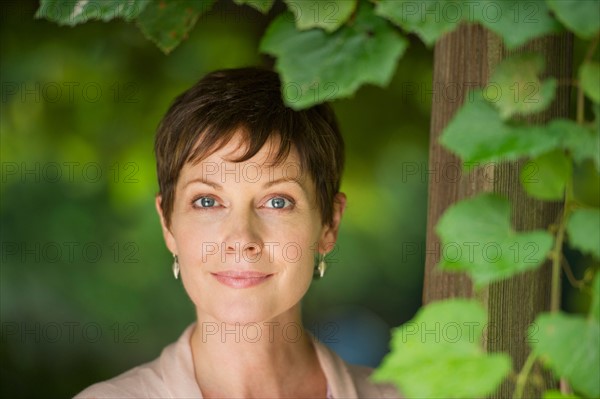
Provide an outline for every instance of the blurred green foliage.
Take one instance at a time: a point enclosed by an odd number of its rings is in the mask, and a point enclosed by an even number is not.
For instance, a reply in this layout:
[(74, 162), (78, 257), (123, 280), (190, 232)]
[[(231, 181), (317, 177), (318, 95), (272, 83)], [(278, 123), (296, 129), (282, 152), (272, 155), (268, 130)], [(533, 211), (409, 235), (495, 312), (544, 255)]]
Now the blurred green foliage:
[[(2, 171), (0, 217), (2, 240), (1, 292), (0, 395), (4, 397), (48, 397), (72, 395), (92, 383), (113, 376), (140, 363), (154, 359), (194, 318), (193, 307), (179, 281), (174, 281), (170, 270), (171, 256), (164, 246), (153, 202), (157, 187), (152, 147), (155, 128), (173, 98), (212, 69), (268, 64), (272, 61), (258, 53), (258, 41), (270, 19), (252, 9), (221, 0), (210, 13), (201, 17), (188, 40), (166, 57), (134, 27), (118, 19), (109, 23), (91, 22), (72, 28), (33, 18), (38, 2), (1, 2), (1, 64), (2, 94), (0, 128)], [(389, 88), (363, 87), (354, 98), (333, 103), (347, 142), (347, 168), (342, 187), (350, 198), (337, 250), (329, 256), (330, 267), (325, 279), (314, 283), (304, 303), (307, 326), (336, 319), (348, 309), (360, 309), (391, 327), (411, 318), (420, 304), (426, 209), (428, 123), (432, 95), (423, 90), (431, 86), (432, 52), (414, 42), (411, 53), (403, 59)]]

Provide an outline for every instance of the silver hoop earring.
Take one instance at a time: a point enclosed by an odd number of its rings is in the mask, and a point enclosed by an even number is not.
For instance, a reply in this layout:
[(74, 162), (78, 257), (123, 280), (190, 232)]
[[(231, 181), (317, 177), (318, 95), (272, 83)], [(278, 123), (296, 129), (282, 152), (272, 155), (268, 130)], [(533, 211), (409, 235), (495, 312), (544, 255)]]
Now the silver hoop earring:
[(317, 269), (318, 273), (320, 278), (323, 278), (327, 267), (327, 265), (325, 261), (325, 256), (324, 254), (320, 254), (320, 260)]
[(175, 279), (178, 279), (180, 268), (177, 255), (173, 255), (174, 260), (173, 263), (172, 268)]

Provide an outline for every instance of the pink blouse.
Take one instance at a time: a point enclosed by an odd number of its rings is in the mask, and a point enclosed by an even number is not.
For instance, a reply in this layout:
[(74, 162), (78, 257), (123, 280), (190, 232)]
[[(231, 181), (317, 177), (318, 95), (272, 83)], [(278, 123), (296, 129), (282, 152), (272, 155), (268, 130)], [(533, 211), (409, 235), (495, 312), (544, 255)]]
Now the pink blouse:
[[(194, 368), (191, 349), (189, 344), (194, 324), (190, 324), (185, 330), (178, 340), (164, 348), (160, 356), (156, 359), (127, 371), (109, 380), (92, 385), (74, 397), (77, 399), (90, 398), (203, 398), (195, 379)], [(372, 369), (365, 367), (347, 364), (336, 354), (320, 342), (314, 340), (316, 352), (321, 366), (326, 378), (328, 387), (327, 399), (348, 398), (401, 398), (393, 386), (384, 384), (375, 384), (368, 380)]]

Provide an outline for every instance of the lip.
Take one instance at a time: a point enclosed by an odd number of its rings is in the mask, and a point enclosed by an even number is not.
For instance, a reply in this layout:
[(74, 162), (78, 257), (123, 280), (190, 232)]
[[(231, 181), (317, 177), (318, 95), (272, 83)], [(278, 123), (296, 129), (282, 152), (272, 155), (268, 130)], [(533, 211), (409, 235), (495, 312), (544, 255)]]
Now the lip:
[(240, 271), (233, 270), (229, 271), (226, 271), (211, 273), (220, 283), (232, 288), (247, 288), (256, 286), (267, 281), (274, 274), (270, 274), (254, 271)]

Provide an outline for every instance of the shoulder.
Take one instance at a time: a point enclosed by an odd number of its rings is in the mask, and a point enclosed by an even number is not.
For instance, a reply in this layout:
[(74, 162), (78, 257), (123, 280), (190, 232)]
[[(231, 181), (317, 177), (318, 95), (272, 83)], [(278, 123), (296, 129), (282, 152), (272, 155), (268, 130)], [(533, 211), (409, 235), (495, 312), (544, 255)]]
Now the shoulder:
[(390, 384), (384, 384), (372, 382), (369, 378), (374, 370), (372, 368), (363, 366), (355, 365), (346, 363), (347, 369), (355, 385), (359, 398), (392, 398), (399, 399), (401, 397), (396, 388)]
[(159, 358), (151, 362), (143, 364), (127, 371), (113, 378), (90, 386), (75, 396), (75, 399), (108, 398), (129, 398), (152, 397), (166, 397), (167, 393), (163, 390), (162, 377), (158, 369)]
[(155, 398), (178, 397), (202, 397), (195, 380), (192, 355), (189, 344), (189, 339), (196, 323), (185, 329), (177, 341), (169, 345), (162, 350), (160, 357), (129, 370), (111, 379), (92, 385), (75, 396), (76, 399), (93, 398)]

